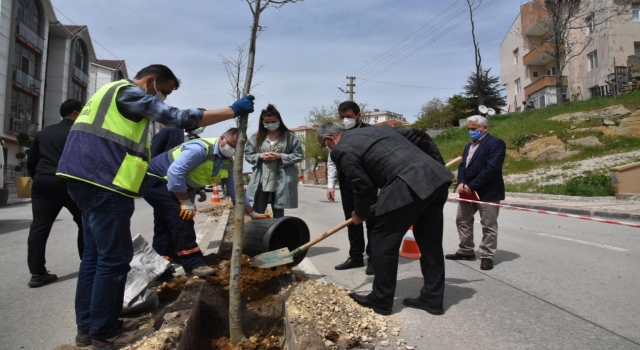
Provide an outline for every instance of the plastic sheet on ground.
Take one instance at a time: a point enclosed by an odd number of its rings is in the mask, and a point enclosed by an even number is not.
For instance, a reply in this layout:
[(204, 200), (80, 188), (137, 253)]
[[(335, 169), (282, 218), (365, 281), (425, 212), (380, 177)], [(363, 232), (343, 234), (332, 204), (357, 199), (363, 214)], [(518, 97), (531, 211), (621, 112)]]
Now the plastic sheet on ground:
[(130, 265), (132, 269), (128, 272), (123, 303), (123, 313), (136, 311), (157, 306), (157, 296), (152, 289), (150, 293), (148, 288), (149, 284), (170, 267), (170, 263), (155, 252), (145, 239), (139, 234), (134, 237), (133, 242), (134, 255)]

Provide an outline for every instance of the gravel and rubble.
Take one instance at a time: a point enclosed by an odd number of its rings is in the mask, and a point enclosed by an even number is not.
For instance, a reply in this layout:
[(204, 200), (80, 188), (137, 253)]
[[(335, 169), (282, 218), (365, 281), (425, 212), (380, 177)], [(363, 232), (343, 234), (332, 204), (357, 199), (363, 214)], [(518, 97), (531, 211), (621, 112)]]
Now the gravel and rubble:
[(524, 183), (532, 181), (544, 185), (561, 184), (573, 177), (583, 175), (587, 172), (608, 174), (610, 168), (634, 162), (640, 160), (640, 150), (614, 154), (555, 165), (542, 167), (528, 172), (522, 173), (512, 174), (504, 176), (504, 181), (511, 184)]
[(370, 309), (360, 306), (347, 295), (350, 291), (334, 284), (328, 284), (309, 280), (298, 283), (291, 292), (286, 304), (290, 323), (302, 325), (311, 332), (315, 329), (323, 339), (326, 349), (367, 349), (384, 348), (409, 350), (418, 348), (410, 340), (402, 338), (402, 321), (398, 315), (384, 316), (375, 313)]

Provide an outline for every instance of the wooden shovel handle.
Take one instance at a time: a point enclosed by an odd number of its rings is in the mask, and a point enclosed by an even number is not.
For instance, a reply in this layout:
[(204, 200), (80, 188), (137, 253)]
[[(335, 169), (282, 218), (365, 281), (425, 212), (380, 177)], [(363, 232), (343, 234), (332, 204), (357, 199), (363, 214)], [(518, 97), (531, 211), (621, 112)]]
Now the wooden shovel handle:
[(446, 164), (445, 167), (449, 168), (450, 167), (456, 164), (461, 161), (462, 161), (462, 156), (458, 156)]
[[(314, 239), (300, 247), (300, 251), (304, 251), (306, 250), (310, 247), (339, 231), (345, 227), (353, 223), (353, 218), (351, 218), (327, 231), (318, 237)], [(375, 204), (371, 207), (370, 211), (372, 211), (372, 212), (376, 210), (376, 206)]]

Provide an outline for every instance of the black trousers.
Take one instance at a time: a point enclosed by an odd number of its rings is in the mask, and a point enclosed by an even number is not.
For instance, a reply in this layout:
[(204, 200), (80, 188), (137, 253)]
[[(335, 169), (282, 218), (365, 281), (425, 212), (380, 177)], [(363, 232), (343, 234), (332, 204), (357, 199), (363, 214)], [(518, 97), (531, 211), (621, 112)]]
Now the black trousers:
[(41, 275), (46, 273), (46, 261), (45, 257), (46, 249), (46, 245), (52, 226), (61, 210), (64, 206), (71, 213), (78, 228), (77, 243), (78, 252), (81, 260), (83, 253), (84, 245), (81, 212), (70, 196), (67, 189), (67, 180), (53, 175), (36, 175), (33, 180), (32, 189), (32, 210), (33, 220), (30, 226), (28, 241), (28, 264), (31, 274)]
[(154, 225), (153, 248), (160, 255), (181, 264), (188, 273), (194, 269), (205, 264), (203, 254), (198, 246), (194, 224), (194, 220), (184, 220), (179, 216), (180, 210), (180, 203), (173, 193), (167, 189), (167, 181), (147, 174), (143, 187), (143, 197), (147, 203), (153, 207)]
[(375, 272), (372, 291), (368, 296), (368, 300), (390, 307), (392, 306), (396, 287), (397, 273), (400, 247), (404, 236), (412, 224), (416, 242), (421, 252), (420, 264), (424, 282), (418, 299), (435, 307), (442, 306), (444, 293), (445, 271), (442, 242), (443, 238), (443, 208), (447, 200), (449, 183), (446, 183), (435, 190), (430, 196), (422, 200), (411, 191), (415, 202), (377, 217), (375, 226), (370, 235), (373, 258), (373, 264)]
[[(371, 262), (372, 254), (371, 255), (370, 234), (374, 227), (376, 220), (375, 212), (372, 212), (365, 222), (367, 230), (367, 242), (365, 246), (364, 224), (357, 225), (352, 224), (347, 227), (348, 233), (348, 238), (350, 243), (349, 256), (354, 259), (361, 260), (363, 259), (363, 254), (366, 252), (369, 262)], [(352, 217), (352, 213), (355, 209), (354, 202), (354, 194), (352, 189), (342, 174), (339, 179), (340, 192), (341, 196), (342, 206), (346, 220)]]
[(275, 218), (279, 218), (284, 216), (284, 209), (278, 209), (274, 208), (274, 204), (276, 201), (276, 192), (266, 192), (262, 191), (262, 183), (260, 183), (255, 193), (253, 209), (258, 213), (264, 213), (266, 209), (268, 204), (271, 204), (274, 219)]

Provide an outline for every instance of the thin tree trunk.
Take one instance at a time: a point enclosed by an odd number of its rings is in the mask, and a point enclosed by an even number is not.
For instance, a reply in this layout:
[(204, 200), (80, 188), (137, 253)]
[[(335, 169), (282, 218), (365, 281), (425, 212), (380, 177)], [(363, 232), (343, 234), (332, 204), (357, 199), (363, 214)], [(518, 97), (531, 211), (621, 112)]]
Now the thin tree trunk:
[(476, 91), (478, 99), (478, 104), (483, 106), (484, 102), (484, 97), (482, 96), (481, 85), (481, 72), (482, 68), (481, 63), (481, 58), (479, 45), (476, 40), (475, 31), (475, 26), (473, 16), (473, 10), (471, 0), (467, 0), (468, 5), (470, 14), (470, 19), (472, 31), (472, 36), (474, 47), (475, 58), (476, 70), (476, 79), (475, 83), (476, 87)]
[[(245, 191), (243, 179), (243, 162), (245, 146), (247, 139), (246, 133), (248, 120), (248, 115), (243, 115), (238, 118), (238, 127), (234, 166), (233, 172), (236, 196), (234, 212), (234, 239), (232, 252), (229, 297), (229, 313), (230, 339), (231, 343), (235, 345), (247, 339), (243, 332), (242, 325), (242, 314), (240, 284), (242, 257), (242, 250), (244, 243), (244, 203)], [(250, 88), (253, 75), (256, 47), (256, 40), (259, 27), (259, 19), (261, 11), (260, 0), (256, 0), (253, 22), (251, 33), (248, 57), (247, 73), (245, 79), (245, 83), (243, 92), (245, 96), (250, 94)]]

